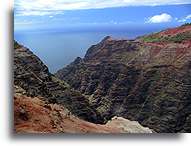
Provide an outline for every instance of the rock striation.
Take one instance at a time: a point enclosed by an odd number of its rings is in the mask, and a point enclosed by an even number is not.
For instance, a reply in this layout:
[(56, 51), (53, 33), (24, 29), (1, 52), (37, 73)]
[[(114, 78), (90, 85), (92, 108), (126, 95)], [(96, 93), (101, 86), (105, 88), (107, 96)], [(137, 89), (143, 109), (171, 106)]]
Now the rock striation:
[(79, 92), (72, 89), (69, 85), (62, 81), (58, 79), (53, 75), (50, 73), (46, 65), (35, 55), (28, 49), (27, 48), (20, 45), (16, 42), (15, 41), (14, 58), (14, 86), (18, 86), (26, 91), (26, 95), (30, 97), (36, 97), (38, 96), (46, 98), (49, 103), (56, 103), (64, 105), (67, 108), (75, 115), (81, 118), (95, 123), (100, 122), (99, 116), (94, 109), (90, 107), (88, 99), (87, 99)]
[[(74, 90), (65, 82), (60, 80), (50, 73), (46, 65), (35, 55), (31, 51), (25, 47), (19, 44), (15, 40), (14, 45), (14, 131), (17, 133), (111, 133), (152, 133), (153, 131), (147, 128), (142, 127), (139, 123), (132, 122), (126, 119), (120, 118), (116, 118), (105, 125), (97, 124), (95, 123), (103, 123), (101, 116), (95, 109), (91, 107), (88, 99), (78, 91)], [(77, 63), (80, 59), (79, 57)]]
[(117, 40), (110, 37), (106, 37), (99, 43), (90, 47), (87, 52), (84, 58), (78, 58), (68, 66), (58, 71), (55, 75), (60, 79), (65, 81), (75, 90), (79, 91), (88, 98), (90, 106), (98, 112), (105, 123), (114, 116), (120, 116), (141, 123), (141, 124), (150, 128), (157, 132), (173, 133), (180, 132), (191, 132), (191, 122), (190, 118), (191, 114), (191, 25), (187, 24), (177, 28), (169, 29), (153, 34), (140, 37), (134, 40)]

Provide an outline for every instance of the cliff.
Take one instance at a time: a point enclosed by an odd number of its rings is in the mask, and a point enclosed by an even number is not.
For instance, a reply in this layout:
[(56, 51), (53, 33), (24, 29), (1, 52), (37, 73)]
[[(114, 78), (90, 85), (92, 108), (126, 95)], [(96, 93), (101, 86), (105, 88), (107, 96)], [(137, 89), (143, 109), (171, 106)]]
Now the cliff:
[(106, 37), (99, 43), (90, 47), (87, 52), (84, 58), (77, 58), (74, 62), (60, 70), (55, 74), (58, 78), (65, 81), (74, 89), (80, 92), (88, 98), (90, 106), (96, 110), (101, 116), (104, 124), (114, 116), (120, 116), (132, 120), (138, 121), (143, 125), (155, 130), (157, 132), (168, 132), (172, 133), (181, 132), (191, 132), (191, 60), (191, 25), (184, 25), (179, 27), (165, 30), (157, 33), (140, 37), (134, 40), (122, 40), (112, 39), (112, 37)]
[(88, 121), (95, 122), (99, 122), (99, 115), (97, 114), (96, 113), (94, 109), (90, 108), (90, 106), (88, 100), (79, 92), (74, 90), (66, 83), (65, 82), (58, 79), (53, 75), (50, 73), (46, 65), (35, 55), (28, 49), (17, 43), (20, 46), (15, 46), (14, 53), (14, 85), (18, 86), (25, 90), (26, 91), (26, 95), (30, 97), (35, 97), (40, 96), (46, 98), (49, 103), (57, 103), (63, 105), (67, 108), (75, 115), (79, 117)]
[(15, 40), (14, 45), (14, 129), (16, 133), (151, 133), (152, 130), (142, 127), (139, 123), (130, 121), (126, 119), (117, 117), (107, 124), (106, 125), (96, 124), (97, 123), (103, 123), (103, 120), (101, 116), (90, 104), (88, 98), (84, 95), (70, 87), (67, 83), (57, 78), (49, 72), (48, 67), (35, 55), (27, 48), (19, 44)]

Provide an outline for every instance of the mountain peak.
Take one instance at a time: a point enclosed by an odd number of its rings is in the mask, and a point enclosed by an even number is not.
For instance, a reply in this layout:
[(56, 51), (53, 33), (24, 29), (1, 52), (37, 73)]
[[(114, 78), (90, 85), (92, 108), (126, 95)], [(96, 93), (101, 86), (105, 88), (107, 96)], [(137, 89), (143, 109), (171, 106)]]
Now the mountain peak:
[(106, 36), (106, 38), (105, 36), (101, 42), (103, 42), (112, 40), (114, 39), (110, 36)]

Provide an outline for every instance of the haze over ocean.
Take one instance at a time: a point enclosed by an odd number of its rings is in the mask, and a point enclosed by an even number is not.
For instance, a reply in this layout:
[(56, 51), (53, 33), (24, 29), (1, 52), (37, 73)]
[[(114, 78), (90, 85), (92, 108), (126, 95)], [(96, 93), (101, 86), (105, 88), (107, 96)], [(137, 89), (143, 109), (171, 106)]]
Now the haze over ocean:
[[(143, 4), (139, 6), (129, 6), (124, 4), (117, 7), (107, 7), (103, 5), (95, 5), (96, 8), (89, 7), (75, 6), (78, 8), (70, 7), (64, 7), (67, 3), (62, 8), (55, 5), (54, 9), (47, 4), (46, 9), (38, 7), (41, 5), (27, 5), (27, 2), (21, 2), (20, 0), (16, 0), (14, 12), (14, 23), (15, 27), (14, 34), (14, 38), (20, 43), (29, 48), (38, 56), (42, 59), (49, 68), (51, 72), (55, 72), (59, 69), (69, 64), (77, 57), (83, 57), (90, 46), (96, 44), (106, 36), (111, 36), (114, 38), (120, 38), (131, 39), (146, 34), (159, 31), (168, 28), (178, 26), (191, 21), (191, 4), (174, 4), (172, 3), (151, 5), (145, 6)], [(34, 0), (38, 3), (39, 0)], [(66, 2), (67, 0), (62, 1)]]
[(29, 48), (37, 55), (48, 65), (49, 69), (51, 72), (55, 72), (64, 66), (68, 65), (69, 64), (77, 57), (83, 57), (90, 46), (99, 42), (106, 36), (112, 36), (112, 37), (117, 39), (121, 38), (126, 39), (131, 39), (136, 37), (140, 35), (148, 34), (148, 33), (160, 30), (162, 28), (156, 28), (150, 29), (146, 28), (142, 30), (136, 30), (136, 27), (135, 29), (123, 30), (124, 29), (120, 30), (92, 31), (81, 31), (71, 32), (49, 31), (26, 32), (24, 31), (15, 32), (15, 39), (20, 43), (24, 45)]

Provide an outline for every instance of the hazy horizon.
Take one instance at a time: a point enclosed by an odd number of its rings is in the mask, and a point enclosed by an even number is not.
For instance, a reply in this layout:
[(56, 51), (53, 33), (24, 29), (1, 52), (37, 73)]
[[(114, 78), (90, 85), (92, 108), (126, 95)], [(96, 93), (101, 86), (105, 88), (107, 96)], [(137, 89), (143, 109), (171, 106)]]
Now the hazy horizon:
[(75, 58), (77, 57), (81, 57), (82, 59), (85, 55), (85, 54), (89, 47), (99, 42), (106, 36), (110, 36), (117, 39), (134, 39), (137, 37), (166, 29), (165, 27), (156, 27), (152, 28), (143, 28), (135, 29), (137, 28), (131, 29), (133, 28), (121, 28), (121, 30), (116, 28), (116, 30), (112, 28), (107, 28), (105, 31), (103, 28), (100, 30), (78, 30), (74, 31), (47, 30), (23, 31), (15, 31), (14, 36), (15, 40), (27, 47), (43, 60), (44, 63), (48, 66), (50, 71), (54, 73), (55, 72), (60, 69), (66, 66), (76, 59)]
[(30, 49), (38, 56), (42, 59), (49, 68), (51, 72), (54, 72), (70, 63), (77, 57), (83, 57), (90, 46), (99, 42), (106, 36), (111, 36), (115, 38), (131, 39), (143, 35), (182, 25), (191, 21), (191, 3), (187, 0), (176, 0), (172, 1), (168, 0), (164, 2), (160, 0), (148, 1), (131, 1), (117, 0), (119, 1), (112, 0), (108, 1), (98, 0), (94, 1), (86, 0), (77, 1), (75, 0), (58, 0), (56, 1), (52, 0), (48, 1), (42, 0), (24, 1), (20, 0), (16, 0), (14, 10), (14, 39)]

